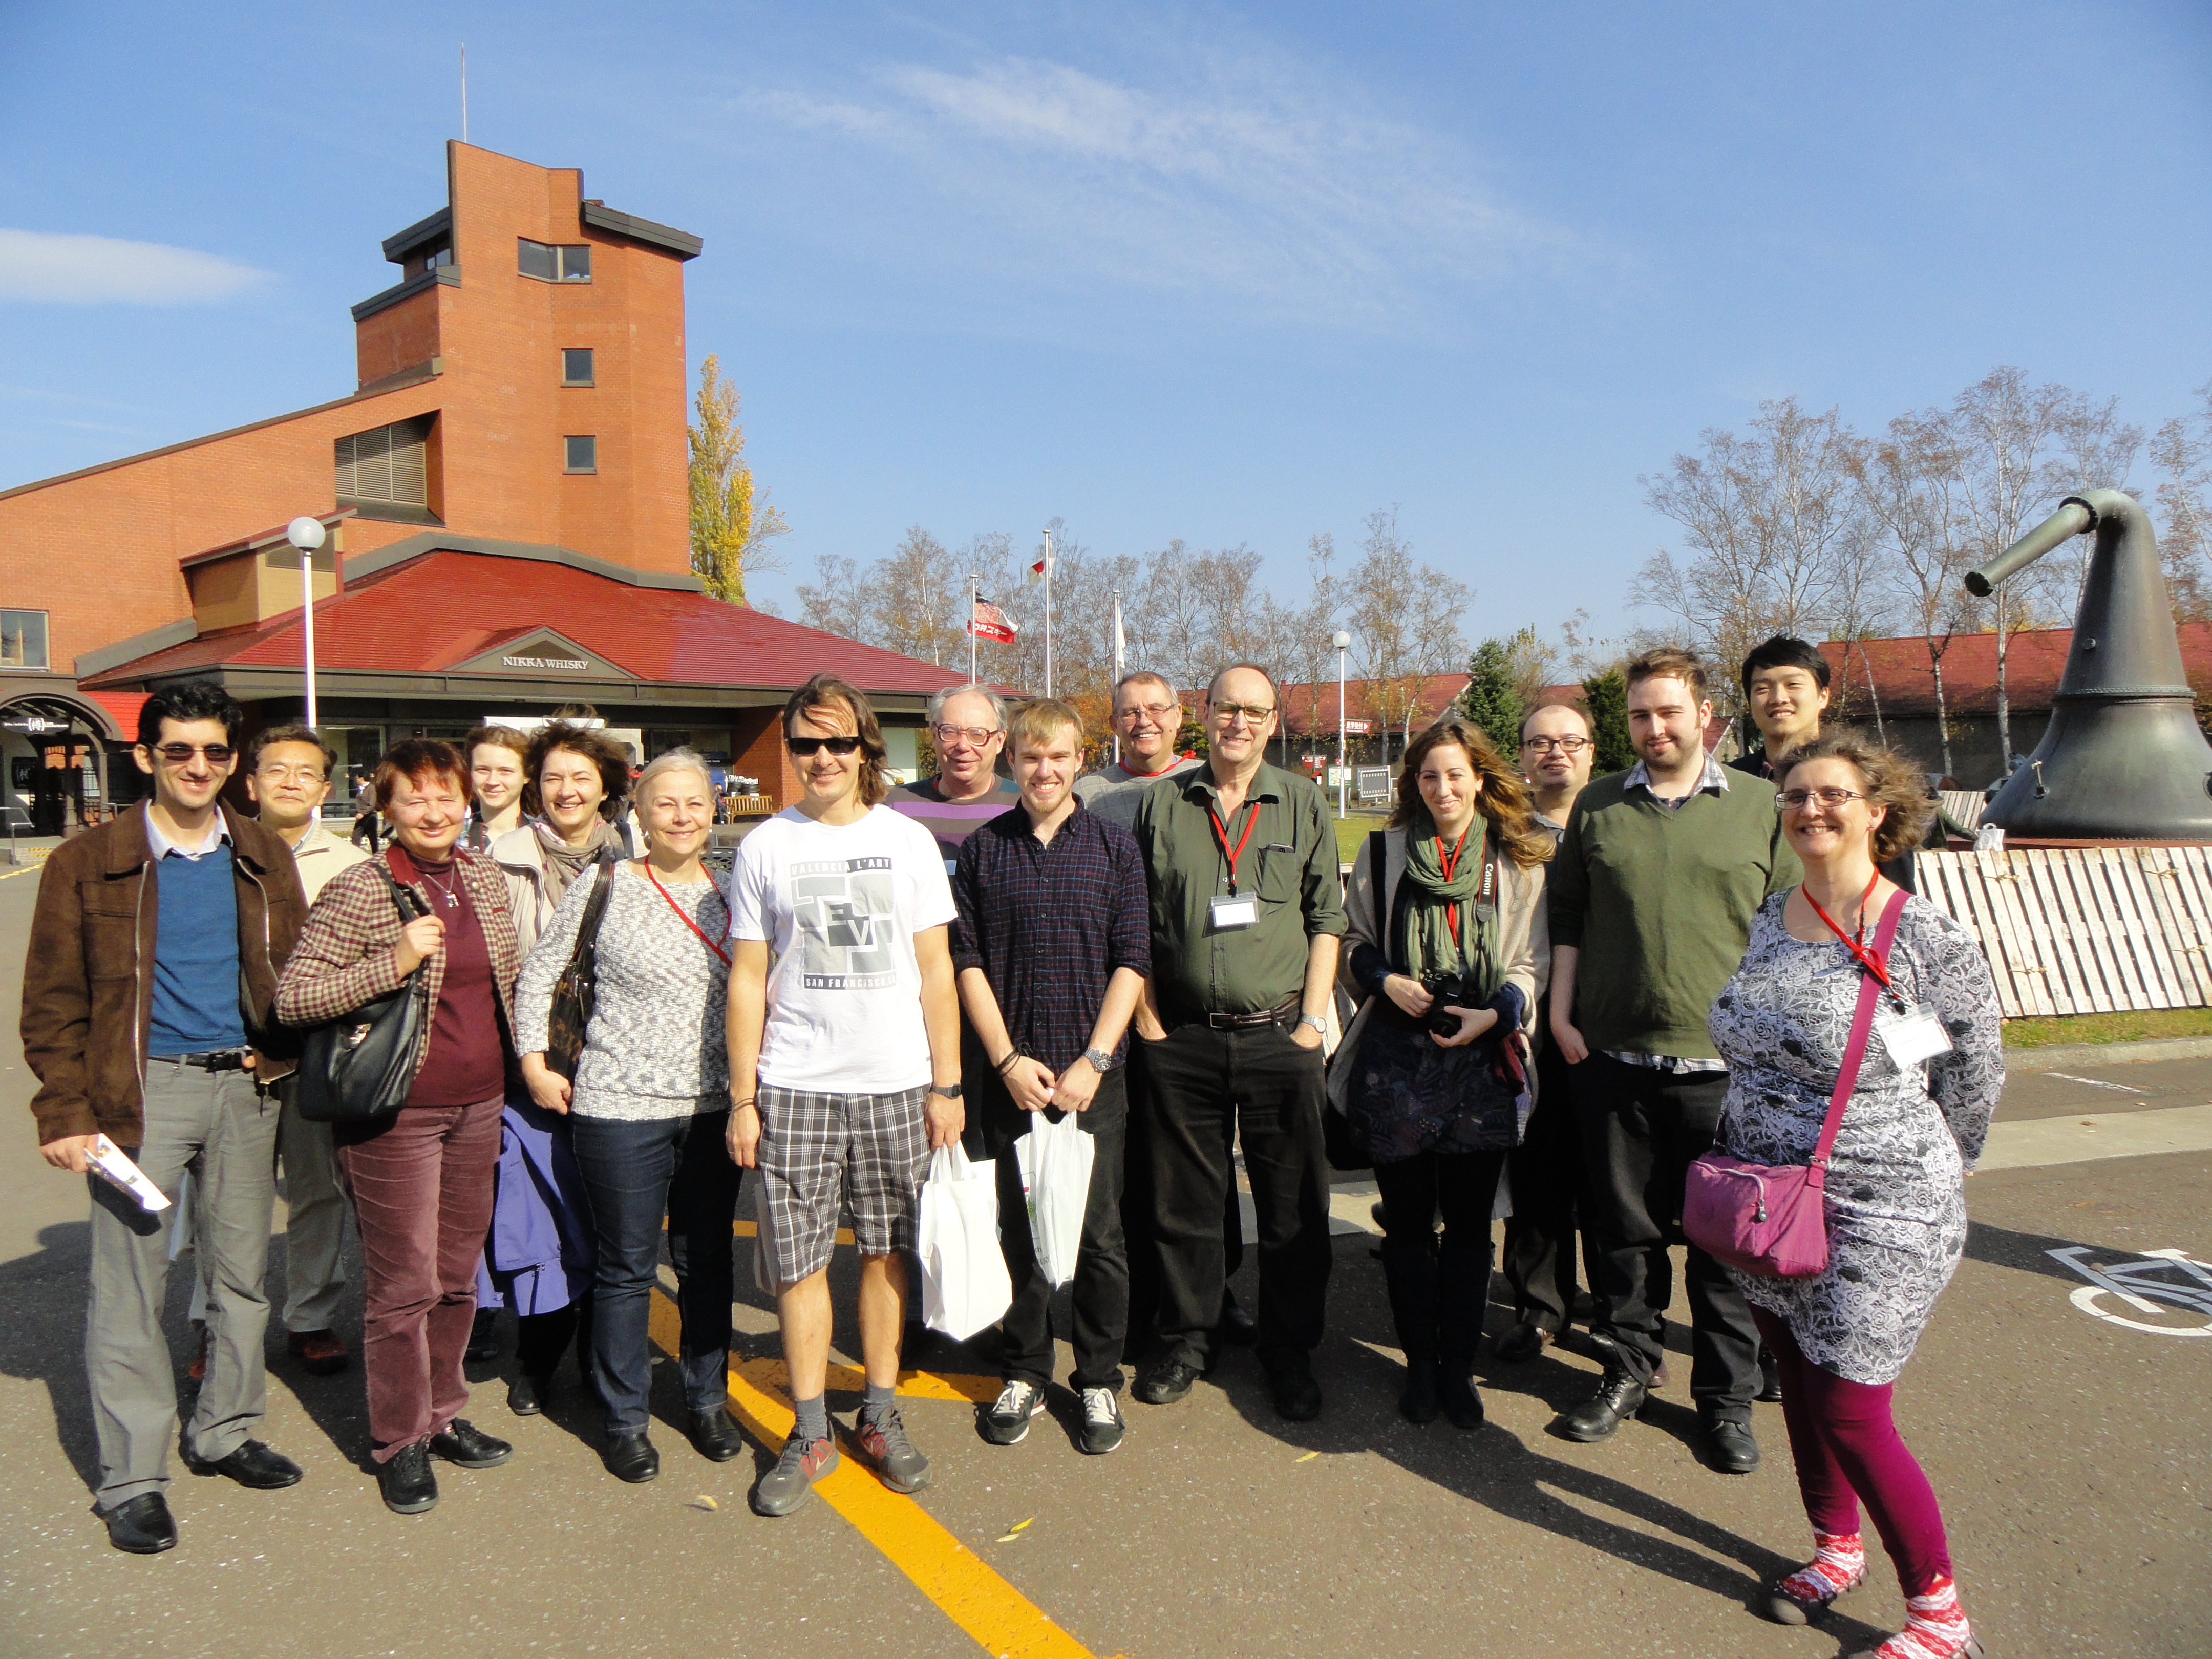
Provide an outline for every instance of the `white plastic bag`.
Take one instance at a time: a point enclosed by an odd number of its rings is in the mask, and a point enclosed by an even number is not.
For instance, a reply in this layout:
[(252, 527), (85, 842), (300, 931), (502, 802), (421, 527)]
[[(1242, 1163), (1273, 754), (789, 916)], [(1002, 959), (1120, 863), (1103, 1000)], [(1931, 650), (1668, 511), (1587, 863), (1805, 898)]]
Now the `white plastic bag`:
[(963, 1341), (1001, 1316), (1011, 1304), (1012, 1286), (999, 1241), (994, 1162), (970, 1162), (957, 1143), (933, 1152), (919, 1199), (918, 1252), (922, 1271), (926, 1324)]
[(1048, 1283), (1056, 1288), (1068, 1283), (1075, 1274), (1096, 1149), (1094, 1138), (1081, 1129), (1077, 1113), (1065, 1112), (1055, 1124), (1040, 1112), (1032, 1115), (1030, 1130), (1015, 1142), (1035, 1256)]

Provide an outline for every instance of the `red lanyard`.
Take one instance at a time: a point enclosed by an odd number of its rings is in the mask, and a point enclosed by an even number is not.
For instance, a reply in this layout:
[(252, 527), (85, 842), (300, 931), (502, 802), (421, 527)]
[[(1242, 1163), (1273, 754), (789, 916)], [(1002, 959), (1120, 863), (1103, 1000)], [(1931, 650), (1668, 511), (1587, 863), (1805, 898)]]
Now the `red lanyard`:
[(1255, 803), (1247, 801), (1242, 810), (1244, 815), (1243, 828), (1233, 850), (1229, 844), (1225, 826), (1214, 805), (1208, 805), (1209, 817), (1218, 842), (1229, 864), (1229, 891), (1232, 897), (1237, 893), (1237, 867), (1238, 860), (1248, 842), (1256, 818)]
[[(1449, 853), (1446, 853), (1439, 834), (1435, 838), (1444, 883), (1449, 884), (1452, 879), (1469, 830), (1464, 830)], [(1451, 938), (1456, 943), (1459, 939), (1458, 908), (1455, 901), (1448, 901), (1446, 908), (1448, 927)]]
[(695, 920), (678, 905), (660, 882), (649, 860), (641, 860), (647, 876), (671, 908), (726, 967), (730, 965), (731, 959), (727, 952), (700, 927)]
[(1863, 944), (1866, 924), (1866, 906), (1880, 878), (1877, 870), (1863, 894), (1859, 908), (1860, 915), (1856, 937), (1848, 936), (1805, 888), (1801, 887), (1808, 902), (1819, 916), (1865, 970), (1872, 974), (1885, 989), (1892, 989), (1890, 978), (1881, 959)]

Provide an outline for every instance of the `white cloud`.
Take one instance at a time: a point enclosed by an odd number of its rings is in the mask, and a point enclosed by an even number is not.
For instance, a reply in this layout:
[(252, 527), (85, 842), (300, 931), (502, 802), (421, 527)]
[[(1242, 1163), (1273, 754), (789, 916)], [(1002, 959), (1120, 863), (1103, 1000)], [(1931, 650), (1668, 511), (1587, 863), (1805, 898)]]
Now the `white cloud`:
[(93, 235), (60, 234), (0, 228), (0, 299), (70, 304), (113, 303), (167, 305), (209, 303), (228, 299), (264, 283), (269, 273), (217, 256), (191, 249)]

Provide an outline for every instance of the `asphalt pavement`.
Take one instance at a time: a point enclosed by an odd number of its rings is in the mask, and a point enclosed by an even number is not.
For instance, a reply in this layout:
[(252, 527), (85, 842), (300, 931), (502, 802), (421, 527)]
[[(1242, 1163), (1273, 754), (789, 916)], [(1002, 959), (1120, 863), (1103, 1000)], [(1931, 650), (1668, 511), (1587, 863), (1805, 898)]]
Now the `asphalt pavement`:
[[(441, 1505), (420, 1518), (388, 1515), (367, 1472), (359, 1372), (306, 1376), (271, 1332), (267, 1441), (306, 1467), (301, 1486), (270, 1494), (179, 1474), (170, 1492), (183, 1541), (157, 1559), (117, 1554), (89, 1509), (94, 1455), (80, 1355), (87, 1232), (83, 1187), (40, 1162), (26, 1106), (32, 1086), (11, 1032), (1, 1043), (0, 1266), (0, 1439), (13, 1463), (0, 1487), (0, 1654), (15, 1659), (293, 1656), (864, 1655), (1160, 1659), (1225, 1655), (1819, 1656), (1854, 1651), (1902, 1618), (1887, 1563), (1824, 1630), (1775, 1627), (1747, 1610), (1761, 1581), (1808, 1552), (1778, 1407), (1755, 1408), (1765, 1466), (1747, 1479), (1710, 1472), (1699, 1460), (1684, 1332), (1674, 1334), (1675, 1383), (1611, 1442), (1581, 1447), (1547, 1431), (1599, 1370), (1584, 1337), (1521, 1367), (1484, 1358), (1479, 1374), (1491, 1420), (1475, 1434), (1395, 1416), (1399, 1364), (1357, 1182), (1341, 1189), (1328, 1334), (1316, 1361), (1328, 1408), (1310, 1425), (1277, 1420), (1249, 1352), (1236, 1352), (1179, 1407), (1128, 1405), (1127, 1443), (1103, 1460), (1077, 1453), (1069, 1395), (1014, 1449), (983, 1444), (963, 1392), (988, 1388), (990, 1354), (932, 1338), (904, 1407), (934, 1478), (918, 1499), (890, 1498), (850, 1459), (846, 1486), (782, 1522), (754, 1517), (744, 1501), (767, 1450), (718, 1467), (696, 1457), (671, 1425), (679, 1402), (664, 1366), (655, 1389), (661, 1478), (629, 1487), (599, 1468), (596, 1420), (572, 1377), (544, 1417), (511, 1417), (495, 1366), (477, 1367), (472, 1419), (518, 1446), (504, 1468), (441, 1472)], [(2017, 1076), (2000, 1112), (1990, 1168), (1971, 1180), (1969, 1253), (1899, 1386), (1898, 1416), (1943, 1502), (1964, 1600), (1992, 1659), (2203, 1659), (2212, 1646), (2212, 1059), (2086, 1063)], [(740, 1238), (735, 1401), (773, 1437), (777, 1406), (773, 1322)], [(0, 870), (0, 1008), (14, 1011), (35, 876)], [(188, 1354), (182, 1273), (171, 1284), (169, 1329), (180, 1376)], [(840, 1307), (850, 1309), (850, 1250), (839, 1253)], [(357, 1291), (340, 1327), (358, 1334)]]

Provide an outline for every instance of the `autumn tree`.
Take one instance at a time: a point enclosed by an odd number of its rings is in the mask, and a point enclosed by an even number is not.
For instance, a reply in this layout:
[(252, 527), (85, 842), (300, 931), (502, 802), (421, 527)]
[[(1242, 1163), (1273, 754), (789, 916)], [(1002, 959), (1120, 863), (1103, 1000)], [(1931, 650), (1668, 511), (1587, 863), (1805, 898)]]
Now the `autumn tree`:
[(1370, 709), (1383, 727), (1382, 760), (1389, 760), (1389, 727), (1399, 725), (1407, 738), (1427, 677), (1451, 672), (1467, 654), (1461, 620), (1474, 595), (1466, 585), (1413, 559), (1413, 546), (1399, 533), (1395, 506), (1367, 515), (1360, 561), (1346, 580), (1345, 620), (1359, 677), (1370, 682)]
[(744, 605), (746, 574), (775, 567), (772, 541), (789, 532), (781, 512), (768, 501), (766, 489), (757, 489), (751, 470), (744, 459), (744, 434), (737, 419), (740, 393), (721, 375), (715, 354), (704, 359), (696, 404), (698, 422), (688, 428), (690, 565), (710, 594), (728, 603)]

